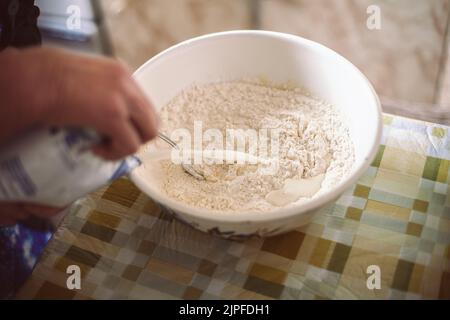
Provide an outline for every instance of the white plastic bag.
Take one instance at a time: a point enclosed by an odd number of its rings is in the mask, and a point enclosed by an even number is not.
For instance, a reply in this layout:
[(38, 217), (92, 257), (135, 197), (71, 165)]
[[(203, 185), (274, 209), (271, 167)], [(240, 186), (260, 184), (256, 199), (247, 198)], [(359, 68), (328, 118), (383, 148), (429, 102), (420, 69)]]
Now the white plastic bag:
[(65, 206), (84, 195), (106, 184), (127, 173), (140, 164), (139, 158), (131, 156), (119, 161), (106, 161), (92, 153), (89, 148), (100, 140), (93, 131), (82, 129), (46, 129), (33, 132), (7, 145), (0, 148), (0, 201), (28, 202), (45, 205), (59, 207)]

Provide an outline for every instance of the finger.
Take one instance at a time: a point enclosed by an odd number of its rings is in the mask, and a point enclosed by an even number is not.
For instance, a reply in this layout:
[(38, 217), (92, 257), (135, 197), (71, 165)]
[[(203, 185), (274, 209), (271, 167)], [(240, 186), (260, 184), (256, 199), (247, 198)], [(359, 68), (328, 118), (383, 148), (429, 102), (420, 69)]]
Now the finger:
[(110, 137), (110, 142), (96, 146), (92, 149), (96, 154), (108, 160), (116, 160), (124, 157), (131, 154), (135, 153), (138, 149), (140, 145), (140, 140), (138, 132), (134, 128), (130, 121), (120, 121), (111, 124), (103, 133)]
[(1, 203), (0, 206), (0, 226), (6, 226), (13, 225), (18, 222), (17, 221), (26, 219), (29, 215), (23, 210), (19, 204), (15, 203)]
[(139, 134), (131, 123), (129, 113), (123, 97), (116, 96), (116, 97), (106, 104), (105, 108), (109, 108), (108, 114), (112, 115), (111, 117), (103, 118), (95, 124), (95, 128), (100, 135), (103, 136), (103, 142), (93, 147), (92, 151), (99, 156), (107, 160), (117, 160), (135, 152), (138, 148), (140, 144)]
[(19, 210), (20, 212), (20, 205), (16, 203), (10, 202), (1, 202), (0, 205), (0, 215), (9, 215), (16, 214)]
[(5, 227), (11, 226), (16, 224), (17, 222), (17, 220), (11, 217), (7, 216), (0, 216), (0, 226)]
[(136, 127), (136, 129), (139, 133), (142, 144), (148, 141), (156, 136), (158, 131), (159, 123), (158, 117), (152, 104), (144, 94), (135, 82), (132, 80), (129, 85), (128, 92), (128, 99), (127, 104), (132, 122)]
[(15, 218), (16, 216), (17, 220), (23, 220), (29, 217), (29, 213), (25, 210), (22, 210), (24, 209), (18, 207), (18, 209), (16, 213), (15, 214)]
[(21, 206), (23, 211), (29, 215), (33, 215), (42, 218), (50, 218), (54, 216), (63, 210), (63, 208), (59, 208), (43, 206), (39, 205), (29, 204), (22, 204)]
[(13, 217), (13, 216), (18, 219), (26, 218), (29, 215), (24, 211), (19, 203), (11, 202), (2, 202), (0, 205), (0, 215)]

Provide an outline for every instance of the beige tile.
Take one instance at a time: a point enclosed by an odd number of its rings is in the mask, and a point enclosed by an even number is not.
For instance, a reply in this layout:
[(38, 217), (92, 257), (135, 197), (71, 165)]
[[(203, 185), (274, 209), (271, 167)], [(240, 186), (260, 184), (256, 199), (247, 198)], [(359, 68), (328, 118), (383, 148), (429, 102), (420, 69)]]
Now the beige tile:
[(410, 152), (395, 148), (387, 147), (383, 154), (383, 158), (381, 162), (379, 167), (388, 170), (398, 173), (415, 176), (417, 177), (421, 177), (426, 161), (426, 155), (414, 152)]
[(101, 0), (107, 27), (109, 31), (115, 55), (125, 61), (134, 69), (157, 53), (176, 43), (189, 38), (207, 33), (236, 29), (245, 29), (250, 27), (249, 1), (237, 0), (150, 0), (145, 1), (135, 0)]
[(365, 210), (368, 212), (374, 213), (378, 215), (382, 215), (390, 217), (401, 220), (408, 221), (410, 214), (411, 210), (410, 209), (393, 205), (382, 202), (369, 199), (366, 204)]
[[(292, 33), (303, 36), (322, 43), (334, 49), (349, 59), (367, 75), (380, 95), (403, 100), (421, 102), (432, 102), (437, 80), (449, 5), (449, 0), (399, 0), (395, 1), (381, 0), (347, 0), (343, 1), (315, 0), (262, 0), (261, 5), (261, 28)], [(366, 8), (373, 3), (381, 8), (381, 30), (369, 30), (366, 26), (367, 15)]]
[[(354, 245), (351, 251), (346, 264), (339, 281), (339, 287), (335, 294), (334, 298), (339, 299), (359, 298), (360, 299), (386, 299), (389, 294), (389, 289), (394, 278), (397, 265), (398, 259), (392, 256), (379, 254), (371, 250), (365, 250)], [(367, 268), (371, 265), (379, 266), (382, 271), (381, 281), (381, 288), (378, 290), (368, 290), (366, 281), (360, 279), (368, 279)]]
[(416, 198), (419, 191), (421, 177), (401, 173), (384, 169), (383, 168), (379, 168), (374, 184), (374, 188), (379, 190), (411, 198)]

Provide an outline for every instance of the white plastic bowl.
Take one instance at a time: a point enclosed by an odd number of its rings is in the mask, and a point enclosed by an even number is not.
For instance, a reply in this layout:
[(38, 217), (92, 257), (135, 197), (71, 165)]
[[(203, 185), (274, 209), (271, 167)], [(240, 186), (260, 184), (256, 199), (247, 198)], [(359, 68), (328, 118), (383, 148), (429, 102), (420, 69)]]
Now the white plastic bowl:
[(136, 71), (135, 77), (154, 103), (158, 110), (180, 91), (194, 83), (200, 84), (226, 80), (234, 80), (246, 77), (263, 77), (274, 83), (293, 83), (306, 88), (314, 95), (340, 108), (346, 117), (350, 128), (350, 132), (355, 148), (355, 162), (351, 173), (332, 189), (306, 203), (266, 212), (215, 213), (206, 209), (192, 207), (169, 198), (152, 180), (152, 175), (142, 167), (134, 170), (131, 174), (132, 181), (145, 193), (172, 212), (179, 218), (198, 229), (226, 237), (236, 238), (254, 236), (269, 236), (288, 231), (308, 223), (314, 214), (333, 202), (347, 189), (358, 180), (369, 167), (375, 156), (381, 139), (382, 119), (380, 104), (376, 93), (366, 77), (352, 64), (334, 51), (312, 41), (292, 35), (265, 31), (232, 31), (206, 35), (182, 42), (153, 57)]

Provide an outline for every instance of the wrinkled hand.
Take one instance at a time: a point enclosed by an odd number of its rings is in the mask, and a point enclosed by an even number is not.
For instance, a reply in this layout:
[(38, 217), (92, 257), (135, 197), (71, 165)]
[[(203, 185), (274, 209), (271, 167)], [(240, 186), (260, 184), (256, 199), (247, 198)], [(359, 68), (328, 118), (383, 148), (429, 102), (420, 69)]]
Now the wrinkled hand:
[[(9, 49), (0, 52), (0, 145), (13, 139), (25, 131), (34, 127), (44, 127), (53, 126), (66, 127), (70, 126), (90, 128), (94, 129), (105, 138), (104, 143), (95, 147), (94, 152), (108, 160), (115, 160), (136, 152), (140, 145), (155, 137), (157, 133), (158, 121), (153, 107), (132, 77), (129, 71), (120, 63), (112, 59), (87, 57), (52, 48), (30, 48), (21, 50)], [(14, 224), (31, 216), (49, 218), (57, 214), (61, 209), (29, 204), (0, 202), (0, 226)]]
[(0, 54), (0, 95), (2, 99), (2, 105), (0, 109), (0, 144), (33, 126), (68, 126), (92, 128), (105, 137), (104, 143), (94, 148), (94, 152), (108, 160), (115, 160), (136, 152), (139, 146), (157, 135), (158, 121), (153, 107), (125, 66), (113, 59), (88, 57), (50, 48), (32, 48), (22, 50), (8, 49)]

